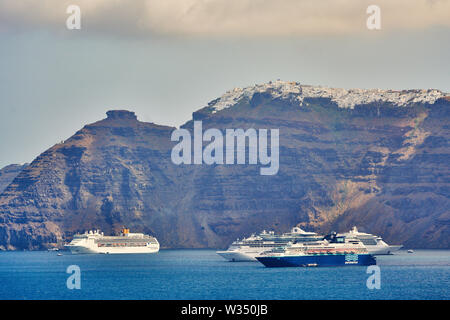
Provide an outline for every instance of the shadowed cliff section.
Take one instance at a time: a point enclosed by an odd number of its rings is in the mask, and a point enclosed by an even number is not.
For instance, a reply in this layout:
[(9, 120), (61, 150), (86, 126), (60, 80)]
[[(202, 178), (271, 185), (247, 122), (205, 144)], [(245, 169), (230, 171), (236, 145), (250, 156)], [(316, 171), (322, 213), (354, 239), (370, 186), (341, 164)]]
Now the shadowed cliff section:
[(12, 164), (0, 169), (0, 195), (13, 180), (28, 164), (22, 164), (24, 165), (16, 164)]
[[(202, 119), (204, 129), (217, 128), (223, 131), (228, 128), (280, 129), (280, 169), (276, 176), (263, 176), (259, 174), (260, 165), (173, 165), (170, 155), (174, 143), (169, 140), (174, 128), (139, 122), (132, 111), (108, 111), (106, 119), (86, 126), (62, 144), (58, 144), (41, 154), (15, 178), (0, 197), (0, 246), (5, 249), (33, 249), (60, 245), (74, 234), (92, 228), (100, 228), (107, 234), (117, 232), (122, 226), (155, 235), (164, 247), (225, 247), (234, 239), (266, 228), (284, 232), (297, 223), (309, 229), (321, 231), (346, 231), (352, 226), (381, 235), (389, 242), (419, 248), (450, 248), (449, 123), (449, 99), (440, 98), (433, 104), (412, 102), (402, 108), (382, 101), (341, 109), (331, 100), (323, 97), (303, 99), (301, 107), (293, 95), (278, 97), (262, 92), (241, 99), (228, 108), (214, 110), (213, 103), (193, 114), (193, 120)], [(192, 120), (182, 126), (192, 131)]]

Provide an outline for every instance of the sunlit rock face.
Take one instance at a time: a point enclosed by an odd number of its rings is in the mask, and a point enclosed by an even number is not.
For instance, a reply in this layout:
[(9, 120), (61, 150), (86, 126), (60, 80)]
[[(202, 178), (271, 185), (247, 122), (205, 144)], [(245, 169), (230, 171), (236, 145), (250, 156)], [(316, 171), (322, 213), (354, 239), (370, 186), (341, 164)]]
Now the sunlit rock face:
[[(139, 121), (133, 112), (124, 110), (108, 111), (106, 119), (87, 125), (63, 143), (54, 146), (40, 155), (13, 180), (0, 197), (0, 246), (4, 249), (33, 249), (63, 244), (76, 232), (92, 228), (101, 229), (108, 235), (126, 226), (137, 232), (145, 232), (156, 236), (163, 247), (225, 247), (233, 240), (267, 228), (282, 232), (297, 224), (314, 231), (346, 231), (355, 225), (361, 230), (381, 235), (389, 243), (399, 243), (418, 248), (450, 248), (449, 110), (450, 100), (439, 90), (414, 90), (396, 91), (322, 88), (278, 81), (248, 88), (232, 90), (193, 114), (193, 120), (201, 120), (204, 128), (280, 129), (280, 162), (278, 174), (271, 176), (261, 176), (256, 165), (174, 165), (171, 160), (171, 151), (175, 143), (170, 138), (174, 128)], [(192, 130), (192, 120), (181, 127)]]

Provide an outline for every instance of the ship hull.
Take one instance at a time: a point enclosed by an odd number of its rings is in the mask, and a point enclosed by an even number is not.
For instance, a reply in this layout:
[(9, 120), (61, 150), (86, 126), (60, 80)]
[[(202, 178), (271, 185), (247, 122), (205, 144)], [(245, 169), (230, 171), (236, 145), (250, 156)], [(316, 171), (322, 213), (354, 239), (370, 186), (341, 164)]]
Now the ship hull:
[(67, 245), (66, 248), (70, 250), (72, 254), (125, 254), (148, 253), (155, 253), (159, 251), (159, 246), (140, 247), (130, 248), (120, 248), (108, 247), (110, 248), (105, 247), (101, 248), (82, 246), (77, 246)]
[(342, 254), (340, 255), (316, 255), (294, 256), (286, 256), (282, 257), (276, 256), (270, 257), (256, 257), (257, 260), (267, 267), (313, 267), (311, 266), (324, 267), (349, 266), (353, 265), (364, 266), (375, 265), (377, 260), (370, 254)]
[(392, 254), (402, 248), (402, 245), (388, 245), (386, 246), (366, 246), (367, 249), (370, 254), (377, 255), (388, 255)]
[(255, 262), (257, 261), (255, 257), (260, 252), (252, 254), (248, 254), (236, 251), (217, 251), (216, 253), (225, 259), (231, 262)]

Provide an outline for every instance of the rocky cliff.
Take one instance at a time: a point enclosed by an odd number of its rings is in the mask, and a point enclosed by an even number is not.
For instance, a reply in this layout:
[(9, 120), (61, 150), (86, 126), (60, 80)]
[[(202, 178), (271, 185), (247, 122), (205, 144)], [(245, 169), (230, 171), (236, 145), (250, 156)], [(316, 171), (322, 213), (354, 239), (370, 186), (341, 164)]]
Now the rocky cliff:
[(16, 164), (12, 164), (0, 169), (0, 195), (3, 191), (13, 180), (28, 164), (22, 164), (24, 165)]
[[(108, 111), (106, 119), (86, 126), (65, 142), (54, 146), (40, 155), (14, 179), (0, 197), (0, 247), (8, 249), (33, 249), (63, 244), (76, 232), (98, 227), (106, 233), (113, 233), (123, 226), (155, 235), (164, 247), (225, 247), (234, 239), (265, 229), (285, 231), (297, 223), (308, 229), (324, 232), (331, 230), (345, 231), (355, 224), (361, 230), (381, 235), (389, 243), (404, 243), (407, 247), (426, 248), (450, 248), (449, 110), (450, 99), (439, 90), (351, 90), (306, 86), (295, 83), (279, 81), (242, 89), (234, 89), (192, 114), (194, 120), (202, 120), (204, 129), (215, 128), (224, 131), (229, 128), (280, 129), (279, 172), (272, 176), (259, 175), (259, 166), (247, 164), (237, 165), (174, 165), (171, 160), (171, 151), (176, 142), (169, 140), (175, 128), (138, 121), (134, 113), (127, 111)], [(193, 120), (182, 127), (192, 131)]]

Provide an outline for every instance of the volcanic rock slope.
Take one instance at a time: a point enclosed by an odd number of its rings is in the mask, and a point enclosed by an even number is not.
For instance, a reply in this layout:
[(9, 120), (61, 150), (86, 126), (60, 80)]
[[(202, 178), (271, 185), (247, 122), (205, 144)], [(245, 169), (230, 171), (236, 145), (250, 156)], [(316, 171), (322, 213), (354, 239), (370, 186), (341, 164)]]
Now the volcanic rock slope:
[(3, 191), (12, 181), (27, 165), (28, 164), (19, 165), (21, 164), (12, 164), (0, 169), (0, 195)]
[[(171, 149), (177, 143), (170, 140), (174, 128), (138, 121), (134, 113), (127, 111), (109, 111), (106, 119), (86, 126), (65, 142), (54, 146), (40, 155), (13, 180), (0, 197), (0, 246), (5, 249), (37, 249), (62, 244), (74, 234), (92, 228), (99, 228), (107, 234), (117, 232), (122, 226), (155, 235), (163, 247), (225, 247), (234, 239), (266, 228), (282, 232), (297, 224), (318, 232), (345, 231), (356, 224), (361, 230), (381, 235), (388, 243), (403, 243), (406, 247), (425, 248), (450, 248), (449, 110), (450, 98), (438, 90), (350, 90), (308, 86), (297, 83), (279, 81), (230, 91), (193, 114), (193, 120), (202, 120), (203, 128), (232, 129), (280, 129), (280, 162), (278, 174), (270, 176), (259, 175), (260, 165), (174, 165), (171, 160)], [(182, 127), (192, 131), (192, 119)]]

